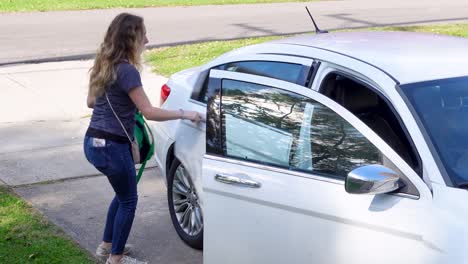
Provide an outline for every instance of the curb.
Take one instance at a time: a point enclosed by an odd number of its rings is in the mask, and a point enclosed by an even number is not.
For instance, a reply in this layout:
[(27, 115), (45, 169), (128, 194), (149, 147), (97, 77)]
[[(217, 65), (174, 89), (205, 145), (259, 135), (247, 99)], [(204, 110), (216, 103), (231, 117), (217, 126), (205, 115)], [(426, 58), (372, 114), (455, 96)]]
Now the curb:
[[(65, 178), (49, 180), (38, 182), (31, 183), (27, 183), (15, 185), (6, 185), (5, 183), (5, 186), (13, 189), (20, 188), (27, 188), (36, 186), (40, 185), (44, 185), (60, 183), (71, 181), (74, 181), (88, 179), (101, 177), (105, 177), (105, 175), (101, 173), (97, 173), (95, 174), (84, 175)], [(158, 166), (155, 165), (151, 166), (145, 167), (145, 171), (148, 170), (157, 169), (157, 167)], [(138, 174), (138, 170), (137, 168), (137, 172)]]
[(95, 53), (84, 53), (86, 54), (74, 55), (60, 56), (56, 57), (52, 57), (33, 59), (19, 60), (8, 62), (0, 63), (0, 67), (17, 65), (22, 64), (35, 64), (51, 62), (73, 61), (78, 60), (86, 60), (91, 59), (95, 57)]

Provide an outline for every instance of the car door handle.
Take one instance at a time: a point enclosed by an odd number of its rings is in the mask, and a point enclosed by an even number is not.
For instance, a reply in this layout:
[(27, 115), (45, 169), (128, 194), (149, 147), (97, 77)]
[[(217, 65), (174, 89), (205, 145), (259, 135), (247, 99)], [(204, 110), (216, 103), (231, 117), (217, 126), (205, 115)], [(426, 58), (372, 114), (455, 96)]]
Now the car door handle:
[(260, 188), (261, 186), (262, 185), (258, 182), (252, 181), (253, 180), (243, 179), (241, 178), (236, 176), (224, 175), (220, 174), (216, 174), (215, 179), (217, 181), (228, 184), (243, 186), (251, 188)]

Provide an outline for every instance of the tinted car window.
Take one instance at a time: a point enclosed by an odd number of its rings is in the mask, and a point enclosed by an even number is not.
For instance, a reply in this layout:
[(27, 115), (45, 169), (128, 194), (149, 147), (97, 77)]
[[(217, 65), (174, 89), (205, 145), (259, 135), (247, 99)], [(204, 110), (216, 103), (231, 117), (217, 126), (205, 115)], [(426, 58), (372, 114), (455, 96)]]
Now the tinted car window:
[[(233, 62), (221, 65), (214, 68), (214, 69), (219, 70), (231, 71), (267, 77), (295, 83), (300, 85), (304, 85), (307, 77), (308, 72), (304, 69), (303, 65), (299, 64), (280, 62), (268, 61), (243, 61), (239, 62)], [(198, 100), (206, 104), (208, 99), (206, 93), (208, 85), (209, 80), (209, 76), (207, 76), (198, 97)]]
[(300, 95), (279, 89), (251, 83), (229, 80), (222, 80), (221, 106), (222, 114), (221, 118), (224, 155), (234, 158), (308, 172), (329, 174), (338, 177), (344, 178), (348, 172), (356, 167), (366, 164), (382, 163), (380, 152), (362, 135), (341, 117), (326, 107), (310, 99)]
[(368, 164), (382, 164), (383, 161), (379, 150), (372, 144), (358, 131), (336, 113), (324, 106), (315, 102), (311, 102), (306, 105), (304, 121), (300, 132), (297, 137), (296, 145), (292, 149), (291, 167), (298, 170), (333, 175), (343, 179), (354, 168)]
[(418, 117), (422, 126), (426, 133), (427, 140), (431, 142), (433, 147), (434, 155), (440, 159), (440, 164), (443, 174), (446, 174), (456, 187), (467, 188), (468, 184), (468, 94), (468, 77), (456, 78), (437, 80), (419, 83), (409, 84), (401, 86), (402, 90), (407, 97), (410, 105), (414, 110), (414, 114)]
[(223, 70), (243, 73), (273, 78), (290, 82), (295, 83), (300, 82), (301, 77), (302, 65), (282, 62), (264, 61), (243, 61), (241, 62), (233, 62), (223, 65), (217, 67), (217, 69)]

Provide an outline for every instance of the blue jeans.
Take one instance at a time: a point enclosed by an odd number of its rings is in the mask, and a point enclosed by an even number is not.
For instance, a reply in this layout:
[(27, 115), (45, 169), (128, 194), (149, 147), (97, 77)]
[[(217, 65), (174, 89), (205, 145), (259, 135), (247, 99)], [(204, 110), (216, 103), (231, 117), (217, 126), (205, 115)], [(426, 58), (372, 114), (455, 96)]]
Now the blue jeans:
[(109, 140), (105, 140), (105, 144), (102, 140), (96, 140), (91, 137), (86, 136), (84, 142), (84, 150), (87, 160), (93, 165), (102, 173), (106, 175), (112, 187), (115, 192), (115, 196), (110, 205), (108, 210), (106, 223), (103, 238), (103, 242), (112, 243), (111, 254), (115, 255), (122, 254), (132, 226), (136, 209), (138, 199), (137, 192), (136, 171), (132, 157), (129, 143), (120, 143)]

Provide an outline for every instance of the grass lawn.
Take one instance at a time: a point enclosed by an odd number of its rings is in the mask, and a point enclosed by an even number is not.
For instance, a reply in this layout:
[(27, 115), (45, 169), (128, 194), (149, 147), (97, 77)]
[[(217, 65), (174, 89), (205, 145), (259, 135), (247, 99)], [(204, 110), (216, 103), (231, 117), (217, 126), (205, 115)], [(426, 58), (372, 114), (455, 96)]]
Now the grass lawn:
[(462, 37), (468, 37), (468, 23), (457, 23), (453, 24), (446, 24), (434, 25), (412, 26), (398, 26), (375, 28), (371, 28), (368, 30), (375, 31), (400, 31), (415, 32), (419, 32), (439, 34)]
[(217, 41), (194, 44), (182, 45), (171, 47), (164, 47), (151, 50), (146, 53), (146, 61), (153, 66), (153, 71), (166, 76), (170, 75), (181, 70), (206, 63), (224, 53), (243, 46), (255, 44), (279, 38), (280, 37), (261, 37), (257, 38), (252, 38), (229, 41)]
[(15, 195), (11, 193), (4, 187), (0, 186), (0, 263), (16, 264), (31, 263), (45, 263), (43, 264), (60, 263), (95, 263), (95, 261), (84, 251), (68, 238), (56, 227), (50, 224), (38, 213), (33, 210), (22, 200)]
[[(0, 12), (13, 12), (36, 11), (74, 10), (87, 9), (93, 9), (116, 8), (120, 7), (129, 8), (144, 7), (167, 6), (181, 6), (204, 5), (236, 4), (268, 3), (285, 2), (309, 2), (310, 0), (0, 0)], [(315, 1), (319, 0), (311, 0)]]
[[(204, 64), (226, 52), (244, 46), (281, 38), (283, 37), (261, 37), (259, 38), (253, 38), (238, 40), (209, 42), (194, 44), (159, 48), (151, 50), (146, 53), (146, 62), (152, 66), (153, 71), (167, 77), (174, 73), (184, 69)], [(468, 24), (447, 24), (445, 25), (411, 26), (371, 28), (367, 29), (373, 31), (401, 31), (424, 32), (451, 35), (453, 36), (468, 37)]]

